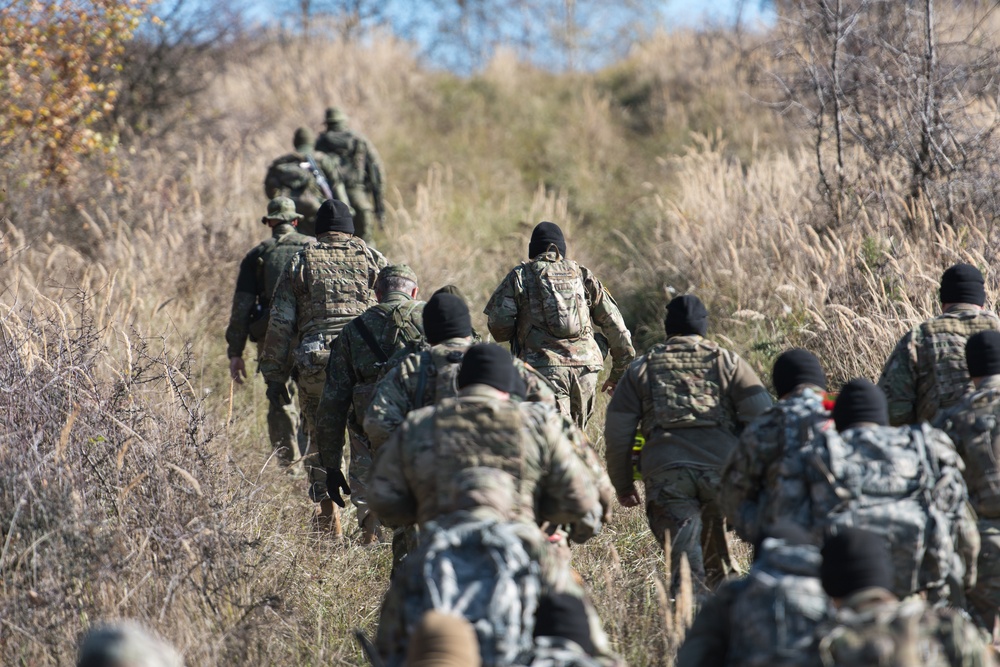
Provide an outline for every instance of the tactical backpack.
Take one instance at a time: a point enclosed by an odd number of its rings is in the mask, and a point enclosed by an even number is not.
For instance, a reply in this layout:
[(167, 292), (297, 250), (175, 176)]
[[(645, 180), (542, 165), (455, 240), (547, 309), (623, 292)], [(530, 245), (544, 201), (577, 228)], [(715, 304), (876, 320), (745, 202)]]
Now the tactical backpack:
[(818, 548), (812, 545), (793, 545), (768, 537), (761, 546), (761, 553), (746, 578), (730, 585), (736, 587), (735, 598), (730, 608), (730, 624), (731, 632), (727, 665), (735, 667), (768, 667), (775, 665), (803, 667), (818, 665), (812, 646), (816, 629), (829, 615), (827, 599), (819, 579), (820, 555)]
[(443, 399), (457, 396), (457, 377), (466, 349), (456, 350), (440, 351), (428, 350), (421, 353), (420, 364), (413, 396), (413, 409), (435, 404)]
[(304, 156), (295, 154), (288, 154), (272, 162), (265, 177), (265, 187), (268, 192), (275, 192), (274, 196), (287, 196), (295, 201), (297, 212), (308, 217), (314, 216), (318, 210), (321, 203), (325, 197)]
[(735, 428), (735, 415), (722, 396), (721, 356), (727, 353), (712, 341), (701, 339), (692, 341), (676, 340), (655, 346), (647, 355), (647, 376), (653, 404), (653, 420), (656, 426), (664, 430), (705, 427), (721, 427), (732, 432)]
[[(483, 667), (514, 666), (516, 657), (531, 647), (537, 606), (541, 588), (539, 565), (526, 549), (523, 538), (511, 524), (488, 520), (470, 519), (453, 525), (430, 522), (421, 530), (420, 548), (407, 558), (399, 583), (405, 587), (402, 607), (404, 636), (410, 636), (424, 614), (430, 609), (463, 616), (474, 626), (478, 638)], [(390, 659), (388, 665), (403, 664), (401, 654), (398, 662)]]
[(556, 261), (536, 260), (528, 263), (525, 270), (525, 288), (528, 294), (530, 324), (557, 339), (574, 339), (591, 335), (592, 331), (589, 307), (579, 266), (571, 260), (560, 259)]
[(848, 430), (845, 436), (831, 429), (821, 432), (803, 453), (808, 457), (807, 474), (813, 506), (814, 531), (826, 529), (835, 534), (842, 527), (857, 527), (883, 535), (890, 545), (895, 577), (892, 592), (902, 599), (919, 591), (927, 591), (932, 601), (962, 594), (965, 566), (955, 547), (956, 530), (963, 507), (964, 485), (957, 467), (942, 469), (936, 453), (928, 450), (927, 424), (905, 427), (882, 427)]
[(249, 332), (251, 339), (257, 341), (263, 341), (269, 323), (270, 311), (270, 303), (273, 297), (274, 290), (282, 272), (294, 255), (305, 245), (298, 234), (292, 233), (276, 238), (268, 239), (262, 244), (264, 248), (257, 259), (256, 271), (257, 279), (257, 284), (262, 291), (258, 296), (257, 307), (252, 317)]
[(354, 319), (351, 324), (356, 330), (377, 361), (375, 368), (377, 374), (369, 380), (355, 386), (353, 394), (353, 403), (355, 414), (363, 417), (375, 393), (377, 381), (382, 375), (381, 370), (391, 361), (391, 355), (396, 351), (423, 340), (423, 333), (413, 321), (415, 311), (422, 310), (424, 303), (416, 300), (407, 300), (402, 303), (394, 304), (390, 308), (378, 307), (376, 311), (392, 322), (383, 326), (381, 339), (377, 337), (360, 316)]

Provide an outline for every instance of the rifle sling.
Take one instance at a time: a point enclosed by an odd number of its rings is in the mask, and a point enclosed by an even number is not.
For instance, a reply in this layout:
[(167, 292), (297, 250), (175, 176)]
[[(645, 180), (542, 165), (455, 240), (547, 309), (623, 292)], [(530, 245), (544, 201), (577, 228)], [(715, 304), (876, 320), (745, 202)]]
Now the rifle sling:
[(388, 361), (389, 357), (382, 348), (371, 331), (361, 318), (357, 316), (353, 321), (357, 330), (379, 362), (384, 364)]

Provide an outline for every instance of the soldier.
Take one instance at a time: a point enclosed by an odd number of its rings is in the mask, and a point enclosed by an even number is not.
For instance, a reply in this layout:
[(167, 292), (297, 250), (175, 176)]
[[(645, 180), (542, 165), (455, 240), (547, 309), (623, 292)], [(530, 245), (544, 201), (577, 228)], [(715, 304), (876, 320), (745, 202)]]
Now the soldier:
[(297, 128), (293, 138), (294, 152), (286, 154), (276, 159), (269, 165), (264, 184), (266, 197), (272, 198), (280, 195), (289, 197), (295, 202), (296, 210), (304, 216), (300, 224), (300, 232), (311, 236), (315, 235), (315, 217), (322, 202), (329, 199), (336, 199), (346, 203), (348, 198), (337, 160), (322, 152), (314, 149), (314, 134), (308, 128)]
[(807, 463), (800, 454), (801, 447), (810, 442), (820, 430), (834, 427), (829, 414), (826, 392), (826, 377), (818, 359), (805, 349), (792, 349), (781, 354), (775, 362), (772, 374), (773, 385), (779, 398), (778, 402), (749, 425), (741, 434), (739, 443), (732, 451), (722, 469), (720, 503), (725, 515), (742, 539), (756, 545), (763, 538), (762, 529), (766, 526), (789, 521), (802, 526), (811, 525), (811, 506), (804, 470)]
[[(262, 345), (269, 320), (269, 309), (275, 286), (281, 273), (293, 255), (306, 245), (315, 242), (312, 238), (295, 232), (295, 226), (303, 216), (296, 212), (294, 203), (290, 198), (280, 197), (271, 200), (268, 205), (267, 214), (260, 220), (271, 228), (273, 236), (252, 249), (241, 262), (234, 295), (230, 321), (225, 334), (228, 345), (227, 353), (230, 363), (230, 374), (235, 383), (242, 384), (247, 374), (242, 356), (248, 338)], [(299, 415), (293, 399), (296, 386), (289, 380), (280, 396), (275, 395), (268, 403), (267, 423), (270, 442), (284, 465), (288, 465), (300, 456), (296, 439), (299, 426)]]
[(564, 429), (566, 424), (551, 407), (538, 403), (510, 401), (510, 394), (515, 374), (509, 355), (496, 345), (482, 344), (471, 347), (464, 356), (457, 380), (459, 395), (413, 412), (377, 452), (369, 493), (370, 506), (386, 524), (397, 526), (420, 524), (453, 511), (471, 509), (480, 505), (493, 508), (500, 520), (516, 520), (531, 523), (573, 524), (578, 535), (597, 533), (600, 524), (588, 519), (599, 514), (600, 500), (589, 470), (580, 459)]
[[(457, 392), (456, 379), (464, 354), (473, 345), (471, 319), (467, 305), (459, 296), (438, 292), (424, 306), (423, 319), (429, 350), (409, 354), (379, 381), (364, 419), (364, 429), (375, 451), (383, 444), (414, 409), (438, 403), (442, 399), (455, 396)], [(548, 383), (529, 366), (519, 360), (514, 360), (515, 368), (525, 383), (527, 400), (555, 403), (554, 393)]]
[(640, 431), (646, 443), (641, 452), (640, 469), (646, 492), (646, 511), (649, 525), (657, 541), (662, 545), (667, 531), (671, 533), (671, 565), (673, 588), (678, 586), (681, 555), (686, 553), (697, 592), (702, 594), (733, 569), (726, 540), (725, 520), (718, 506), (719, 468), (736, 445), (740, 428), (771, 406), (771, 398), (750, 366), (737, 355), (706, 339), (708, 311), (697, 297), (685, 294), (670, 301), (664, 323), (668, 341), (652, 348), (628, 367), (608, 406), (605, 429), (607, 469), (622, 506), (636, 506), (640, 502), (634, 483), (631, 459), (635, 434)]
[(1000, 606), (1000, 463), (1000, 349), (1000, 333), (988, 329), (969, 337), (965, 352), (968, 371), (976, 388), (938, 420), (940, 427), (948, 433), (965, 463), (964, 475), (968, 486), (972, 505), (977, 515), (981, 547), (978, 559), (976, 586), (967, 593), (970, 610), (978, 625), (989, 633), (993, 632)]
[(980, 271), (969, 264), (956, 264), (944, 272), (941, 280), (940, 295), (942, 314), (925, 322), (904, 335), (887, 360), (878, 383), (888, 398), (890, 424), (898, 426), (933, 420), (942, 411), (957, 403), (972, 387), (964, 363), (964, 348), (967, 338), (978, 331), (1000, 330), (1000, 318), (983, 308), (985, 301), (984, 279)]
[(537, 369), (555, 389), (560, 410), (571, 417), (582, 430), (593, 411), (598, 375), (603, 368), (604, 358), (595, 337), (595, 323), (607, 337), (613, 358), (613, 368), (601, 391), (612, 391), (627, 366), (635, 356), (630, 334), (611, 295), (588, 269), (566, 258), (566, 243), (559, 227), (551, 222), (541, 222), (533, 230), (528, 249), (529, 260), (512, 269), (493, 293), (485, 309), (490, 333), (498, 342), (510, 341), (512, 353)]
[(868, 380), (858, 378), (843, 385), (831, 413), (837, 430), (826, 429), (800, 450), (810, 502), (809, 525), (804, 526), (819, 544), (825, 534), (835, 533), (850, 525), (888, 536), (895, 575), (892, 591), (901, 598), (919, 592), (934, 603), (963, 605), (963, 591), (975, 583), (979, 538), (961, 471), (963, 465), (946, 433), (925, 424), (901, 427), (888, 426), (888, 406), (883, 392)]
[[(318, 447), (321, 463), (328, 471), (328, 479), (336, 479), (342, 462), (345, 425), (350, 435), (350, 464), (349, 468), (351, 496), (362, 532), (362, 545), (378, 543), (380, 532), (377, 518), (369, 512), (366, 500), (365, 484), (371, 467), (371, 449), (361, 423), (372, 397), (380, 369), (398, 349), (423, 338), (422, 310), (425, 303), (417, 300), (418, 286), (416, 274), (407, 265), (390, 265), (381, 270), (375, 288), (378, 304), (371, 307), (345, 327), (332, 346), (326, 372), (326, 379), (316, 418)], [(335, 488), (329, 489), (332, 500), (342, 507), (344, 502)]]
[(678, 652), (677, 667), (699, 667), (704, 664), (722, 667), (819, 667), (820, 663), (813, 646), (815, 632), (832, 614), (819, 578), (821, 558), (819, 548), (809, 543), (809, 535), (795, 525), (767, 528), (768, 535), (754, 548), (754, 562), (747, 577), (727, 580), (701, 607)]
[[(261, 352), (260, 369), (268, 383), (268, 397), (284, 394), (286, 381), (294, 370), (309, 442), (306, 464), (310, 483), (309, 496), (319, 505), (318, 526), (340, 536), (339, 512), (327, 492), (327, 472), (318, 460), (315, 424), (316, 412), (324, 384), (331, 345), (345, 325), (375, 303), (374, 286), (379, 271), (386, 266), (385, 258), (353, 235), (353, 220), (347, 205), (337, 200), (327, 200), (319, 209), (316, 219), (317, 243), (306, 247), (293, 257), (279, 279), (271, 305), (271, 318)], [(337, 474), (332, 482), (349, 493), (350, 489), (340, 469), (330, 468)]]
[(354, 220), (358, 235), (368, 243), (372, 243), (375, 220), (381, 221), (384, 217), (383, 183), (385, 174), (384, 166), (372, 143), (364, 136), (348, 127), (349, 117), (338, 107), (331, 107), (326, 110), (325, 119), (326, 131), (321, 134), (316, 148), (339, 158), (348, 196), (354, 211)]
[(81, 644), (77, 667), (183, 667), (183, 661), (173, 646), (153, 634), (135, 621), (117, 621), (111, 624), (99, 626), (88, 631)]
[(838, 610), (835, 619), (818, 632), (818, 650), (823, 665), (831, 667), (879, 667), (883, 665), (897, 665), (901, 667), (975, 667), (994, 664), (976, 627), (955, 609), (930, 609), (925, 601), (915, 596), (902, 602), (892, 592), (894, 577), (886, 541), (879, 535), (854, 528), (846, 528), (825, 542), (822, 549), (821, 579), (823, 587)]

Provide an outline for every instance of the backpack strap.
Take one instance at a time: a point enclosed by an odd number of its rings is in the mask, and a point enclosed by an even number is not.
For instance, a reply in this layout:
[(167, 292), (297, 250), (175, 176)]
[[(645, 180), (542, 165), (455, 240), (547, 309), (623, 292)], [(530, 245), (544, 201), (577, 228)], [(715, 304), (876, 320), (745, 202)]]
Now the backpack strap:
[(425, 350), (420, 353), (420, 366), (416, 389), (416, 394), (414, 398), (414, 409), (425, 407), (424, 399), (429, 373), (429, 366), (434, 365), (433, 357), (429, 351)]
[(353, 320), (354, 326), (377, 359), (383, 364), (387, 362), (389, 358), (369, 328), (359, 316)]

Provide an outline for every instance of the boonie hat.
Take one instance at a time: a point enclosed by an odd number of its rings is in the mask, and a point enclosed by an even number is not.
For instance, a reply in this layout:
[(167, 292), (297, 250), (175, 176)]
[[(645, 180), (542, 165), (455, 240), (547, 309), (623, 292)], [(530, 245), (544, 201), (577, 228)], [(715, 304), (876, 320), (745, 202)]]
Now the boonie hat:
[(394, 265), (388, 265), (379, 271), (378, 280), (394, 277), (401, 278), (417, 283), (418, 279), (416, 273), (408, 265), (402, 264), (396, 264)]
[(268, 204), (267, 209), (267, 214), (260, 219), (264, 224), (269, 220), (280, 220), (286, 222), (303, 218), (303, 216), (296, 211), (295, 203), (291, 198), (281, 196), (271, 199)]

